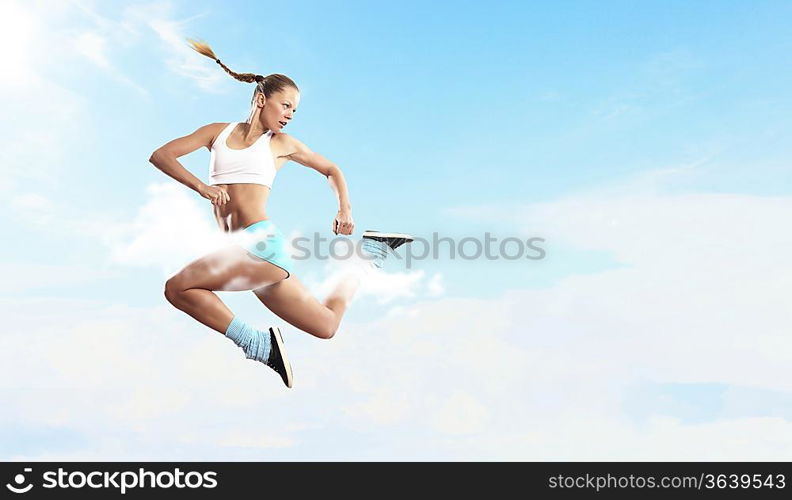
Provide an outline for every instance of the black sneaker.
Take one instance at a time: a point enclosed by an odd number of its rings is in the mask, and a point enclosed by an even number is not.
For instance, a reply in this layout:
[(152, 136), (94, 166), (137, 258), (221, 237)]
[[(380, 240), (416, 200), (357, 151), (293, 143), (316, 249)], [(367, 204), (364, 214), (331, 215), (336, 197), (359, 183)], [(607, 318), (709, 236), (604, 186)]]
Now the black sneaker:
[(269, 330), (271, 342), (271, 351), (266, 364), (278, 373), (287, 387), (292, 388), (292, 370), (284, 347), (284, 343), (279, 328), (270, 326)]
[(368, 230), (363, 233), (362, 238), (367, 238), (376, 241), (384, 243), (393, 250), (406, 243), (412, 242), (415, 239), (410, 235), (399, 233), (390, 233)]
[(394, 250), (403, 244), (413, 241), (413, 237), (407, 234), (395, 233), (389, 233), (367, 230), (362, 234), (363, 244), (363, 248), (371, 257), (369, 265), (381, 270), (388, 253), (388, 248)]

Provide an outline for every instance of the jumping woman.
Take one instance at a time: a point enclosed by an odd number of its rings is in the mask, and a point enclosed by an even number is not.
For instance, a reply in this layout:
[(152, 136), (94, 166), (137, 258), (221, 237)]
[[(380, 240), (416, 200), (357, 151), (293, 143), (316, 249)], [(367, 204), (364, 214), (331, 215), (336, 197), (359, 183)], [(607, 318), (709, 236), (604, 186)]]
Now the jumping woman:
[[(338, 199), (339, 209), (332, 222), (332, 230), (335, 234), (352, 235), (354, 226), (345, 177), (338, 166), (282, 131), (293, 118), (300, 101), (299, 89), (291, 79), (281, 74), (260, 75), (249, 73), (236, 74), (222, 63), (207, 44), (189, 40), (193, 49), (212, 59), (238, 81), (256, 84), (247, 122), (213, 123), (201, 127), (191, 134), (168, 142), (153, 153), (149, 161), (166, 174), (211, 201), (215, 218), (221, 230), (233, 236), (238, 243), (205, 256), (191, 263), (165, 283), (165, 297), (174, 306), (208, 327), (226, 336), (243, 350), (247, 358), (262, 362), (276, 371), (288, 388), (292, 386), (292, 373), (279, 328), (258, 330), (234, 314), (214, 292), (219, 291), (252, 291), (269, 310), (296, 328), (322, 339), (332, 338), (338, 329), (347, 306), (360, 283), (360, 276), (350, 275), (339, 283), (322, 304), (314, 298), (292, 273), (292, 262), (284, 236), (267, 216), (266, 205), (276, 172), (289, 160), (316, 170), (327, 178)], [(369, 266), (380, 267), (387, 251), (413, 240), (409, 235), (368, 231), (362, 236)], [(176, 159), (205, 146), (210, 152), (209, 185), (205, 184), (183, 167)]]

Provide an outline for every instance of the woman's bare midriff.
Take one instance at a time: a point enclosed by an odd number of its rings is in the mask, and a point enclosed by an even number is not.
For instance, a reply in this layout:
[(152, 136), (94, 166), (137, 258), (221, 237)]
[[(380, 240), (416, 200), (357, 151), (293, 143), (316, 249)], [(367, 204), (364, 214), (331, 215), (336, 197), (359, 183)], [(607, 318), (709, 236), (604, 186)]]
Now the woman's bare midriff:
[(256, 222), (267, 219), (266, 206), (270, 190), (267, 186), (256, 184), (219, 184), (218, 187), (225, 187), (230, 199), (225, 205), (214, 207), (214, 214), (220, 228), (226, 232), (240, 230)]

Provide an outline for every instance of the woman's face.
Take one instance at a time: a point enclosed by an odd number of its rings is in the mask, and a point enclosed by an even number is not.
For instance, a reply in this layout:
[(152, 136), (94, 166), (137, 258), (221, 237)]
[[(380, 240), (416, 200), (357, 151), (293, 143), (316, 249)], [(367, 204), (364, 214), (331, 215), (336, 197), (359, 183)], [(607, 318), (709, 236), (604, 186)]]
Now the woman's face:
[(259, 102), (263, 102), (263, 107), (260, 115), (260, 119), (264, 127), (276, 133), (281, 132), (285, 125), (292, 120), (299, 103), (300, 96), (298, 91), (292, 87), (286, 87), (280, 91), (273, 93), (268, 99), (261, 95), (259, 97)]

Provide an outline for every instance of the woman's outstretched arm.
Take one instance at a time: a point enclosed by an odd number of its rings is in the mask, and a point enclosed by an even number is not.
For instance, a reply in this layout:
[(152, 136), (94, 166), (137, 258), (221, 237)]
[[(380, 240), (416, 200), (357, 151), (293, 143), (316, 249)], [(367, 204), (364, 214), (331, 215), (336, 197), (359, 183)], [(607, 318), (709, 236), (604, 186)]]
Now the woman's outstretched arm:
[(229, 201), (229, 196), (224, 189), (213, 186), (208, 186), (186, 169), (177, 159), (202, 147), (211, 148), (212, 142), (224, 125), (220, 123), (213, 123), (199, 128), (190, 135), (172, 140), (153, 152), (148, 161), (167, 175), (197, 192), (203, 197), (211, 200), (214, 205), (222, 205)]
[(351, 214), (351, 207), (346, 180), (340, 168), (328, 159), (313, 151), (300, 141), (291, 136), (287, 136), (290, 153), (287, 158), (317, 171), (327, 178), (338, 199), (339, 209), (333, 223), (333, 233), (349, 235), (353, 233), (354, 225)]

